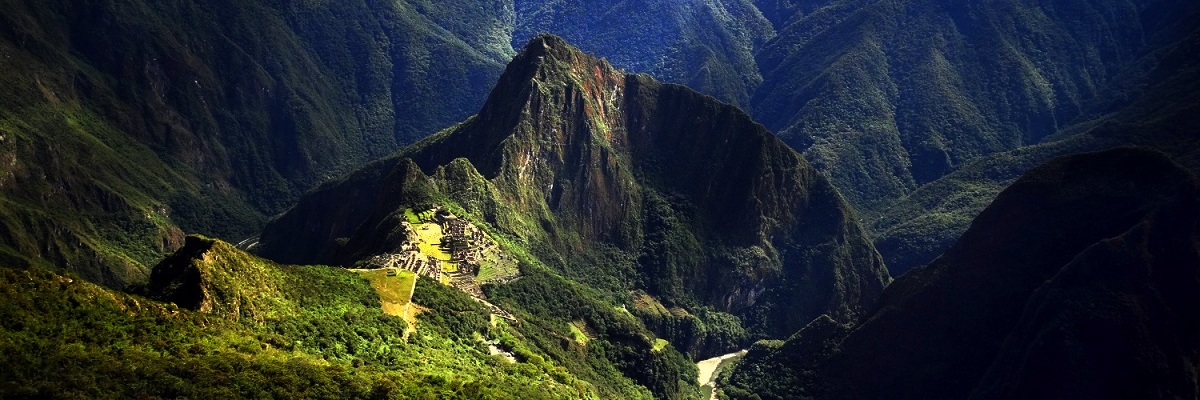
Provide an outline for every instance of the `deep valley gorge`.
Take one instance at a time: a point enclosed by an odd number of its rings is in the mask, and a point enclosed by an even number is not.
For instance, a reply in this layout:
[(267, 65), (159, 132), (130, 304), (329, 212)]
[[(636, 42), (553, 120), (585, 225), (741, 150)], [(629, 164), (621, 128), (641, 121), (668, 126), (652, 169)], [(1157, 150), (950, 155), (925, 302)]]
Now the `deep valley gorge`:
[(1200, 120), (1200, 3), (1175, 0), (724, 0), (200, 1), (0, 0), (0, 259), (0, 398), (725, 399), (1200, 399)]

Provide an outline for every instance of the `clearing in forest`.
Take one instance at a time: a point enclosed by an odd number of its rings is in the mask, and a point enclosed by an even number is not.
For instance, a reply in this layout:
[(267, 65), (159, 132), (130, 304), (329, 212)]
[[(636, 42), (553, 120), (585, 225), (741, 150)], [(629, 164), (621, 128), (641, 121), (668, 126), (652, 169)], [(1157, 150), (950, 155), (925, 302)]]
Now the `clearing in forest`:
[(406, 320), (411, 328), (415, 326), (416, 311), (411, 302), (412, 297), (416, 282), (417, 275), (411, 271), (392, 269), (374, 269), (372, 270), (353, 270), (358, 274), (367, 279), (378, 294), (380, 298), (382, 308), (385, 314), (401, 317)]

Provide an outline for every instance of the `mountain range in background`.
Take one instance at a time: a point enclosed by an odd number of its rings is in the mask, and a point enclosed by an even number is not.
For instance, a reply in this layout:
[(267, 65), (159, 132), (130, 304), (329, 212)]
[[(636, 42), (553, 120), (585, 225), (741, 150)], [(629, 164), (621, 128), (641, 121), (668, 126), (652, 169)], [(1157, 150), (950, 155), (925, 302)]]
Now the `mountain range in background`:
[[(0, 10), (0, 226), (1, 279), (3, 365), (20, 366), (0, 375), (0, 396), (261, 396), (350, 397), (697, 398), (834, 398), (1195, 397), (1197, 209), (1200, 137), (1200, 3), (1174, 0), (981, 0), (427, 1), (423, 0), (147, 2), (1, 0)], [(716, 388), (699, 383), (691, 361), (749, 348), (746, 358), (718, 367)]]

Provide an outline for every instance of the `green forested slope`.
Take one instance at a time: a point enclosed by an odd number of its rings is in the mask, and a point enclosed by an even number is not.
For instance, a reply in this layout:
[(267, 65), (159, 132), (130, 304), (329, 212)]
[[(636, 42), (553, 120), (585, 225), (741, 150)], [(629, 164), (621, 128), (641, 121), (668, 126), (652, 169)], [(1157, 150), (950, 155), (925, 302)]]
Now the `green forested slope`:
[(937, 180), (925, 185), (891, 205), (870, 225), (876, 236), (875, 243), (884, 256), (890, 271), (898, 275), (911, 268), (931, 261), (953, 243), (978, 213), (1006, 186), (1029, 169), (1054, 157), (1127, 145), (1143, 146), (1159, 150), (1192, 171), (1200, 172), (1200, 71), (1192, 63), (1200, 49), (1200, 35), (1193, 33), (1185, 39), (1141, 59), (1104, 91), (1107, 95), (1087, 103), (1085, 114), (1098, 117), (1067, 128), (1037, 144), (980, 158)]
[(1195, 364), (1200, 347), (1197, 268), (1200, 262), (1200, 184), (1195, 175), (1154, 150), (1123, 148), (1056, 158), (1029, 171), (998, 195), (955, 244), (934, 262), (900, 277), (884, 291), (877, 309), (856, 324), (843, 324), (821, 317), (785, 342), (759, 342), (731, 375), (725, 392), (735, 398), (774, 399), (962, 399), (1059, 398), (1123, 399), (1128, 398), (1191, 398), (1197, 396)]
[(800, 157), (736, 109), (678, 86), (658, 84), (644, 76), (623, 74), (549, 35), (532, 39), (525, 52), (510, 64), (480, 115), (339, 181), (322, 186), (269, 226), (262, 237), (262, 254), (284, 261), (345, 264), (394, 249), (384, 238), (394, 237), (396, 212), (417, 203), (452, 203), (464, 209), (462, 213), (494, 227), (567, 276), (608, 292), (643, 288), (672, 305), (712, 307), (739, 314), (763, 334), (785, 335), (797, 328), (800, 320), (828, 312), (846, 320), (859, 313), (888, 279), (853, 214), (828, 182), (815, 174)]
[[(502, 45), (476, 37), (474, 26), (440, 18), (431, 8), (444, 15), (487, 14), (490, 6), (481, 2), (431, 6), (396, 2), (357, 1), (328, 3), (271, 1), (168, 2), (44, 1), (0, 1), (0, 84), (0, 154), (6, 165), (0, 177), (0, 253), (10, 266), (51, 265), (74, 271), (95, 282), (118, 287), (142, 279), (153, 260), (179, 244), (181, 230), (239, 239), (255, 234), (265, 216), (284, 210), (300, 193), (320, 181), (386, 153), (475, 110), (509, 54)], [(471, 33), (460, 38), (451, 28)]]
[[(438, 284), (419, 284), (414, 299), (429, 310), (418, 318), (417, 330), (405, 339), (403, 319), (383, 314), (377, 294), (366, 280), (351, 272), (323, 266), (282, 266), (250, 256), (227, 243), (190, 236), (183, 250), (164, 263), (191, 270), (201, 279), (193, 282), (172, 281), (168, 275), (155, 282), (167, 286), (202, 289), (209, 307), (190, 309), (100, 287), (69, 275), (65, 276), (41, 270), (0, 269), (0, 366), (0, 397), (102, 398), (177, 397), (200, 398), (325, 398), (398, 399), (427, 398), (568, 399), (614, 397), (609, 390), (575, 378), (526, 348), (520, 362), (512, 363), (489, 355), (477, 337), (506, 337), (510, 346), (522, 348), (524, 340), (513, 338), (513, 327), (487, 324), (487, 311), (461, 293)], [(151, 287), (151, 295), (164, 293), (162, 288)], [(452, 318), (427, 318), (441, 314)]]
[[(852, 212), (829, 182), (815, 173), (800, 156), (738, 110), (680, 86), (661, 84), (643, 75), (627, 75), (551, 36), (539, 36), (510, 64), (479, 114), (422, 142), (307, 194), (296, 207), (268, 224), (257, 250), (267, 257), (285, 262), (348, 265), (375, 255), (396, 252), (405, 236), (403, 211), (438, 204), (492, 232), (511, 253), (525, 256), (522, 279), (484, 288), (489, 297), (500, 297), (565, 336), (571, 333), (565, 323), (580, 319), (601, 334), (587, 346), (607, 344), (643, 352), (647, 343), (628, 334), (644, 323), (675, 345), (653, 357), (635, 351), (605, 352), (620, 371), (662, 396), (673, 397), (681, 393), (679, 372), (655, 368), (647, 378), (646, 363), (664, 363), (682, 351), (699, 358), (731, 350), (755, 337), (784, 337), (823, 312), (848, 322), (867, 309), (889, 278)], [(664, 314), (643, 306), (659, 302), (675, 311)], [(548, 297), (554, 287), (577, 288)], [(612, 313), (614, 304), (627, 311)]]
[[(940, 0), (884, 1), (849, 0), (833, 2), (790, 23), (756, 54), (765, 81), (749, 103), (750, 112), (828, 174), (856, 208), (872, 215), (920, 185), (935, 180), (978, 157), (1032, 144), (1077, 122), (1094, 118), (1085, 108), (1092, 100), (1109, 97), (1129, 77), (1128, 69), (1140, 59), (1185, 37), (1193, 27), (1196, 3), (1177, 1), (1097, 1), (1084, 4), (1047, 0), (1009, 1), (944, 1)], [(1115, 105), (1132, 99), (1113, 99)]]

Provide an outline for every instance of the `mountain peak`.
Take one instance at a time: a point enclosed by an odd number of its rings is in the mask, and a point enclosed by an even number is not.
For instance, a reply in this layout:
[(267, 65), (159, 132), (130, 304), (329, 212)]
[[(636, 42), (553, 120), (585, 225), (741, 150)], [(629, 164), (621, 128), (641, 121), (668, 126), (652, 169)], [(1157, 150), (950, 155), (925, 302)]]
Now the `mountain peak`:
[[(585, 145), (592, 142), (589, 138), (593, 136), (607, 142), (619, 142), (622, 138), (612, 136), (624, 132), (617, 104), (623, 100), (626, 75), (603, 59), (584, 52), (555, 35), (543, 34), (530, 40), (508, 66), (475, 119), (462, 127), (456, 135), (473, 145), (466, 148), (445, 142), (428, 143), (415, 152), (414, 159), (427, 173), (458, 158), (467, 158), (482, 174), (490, 179), (499, 175), (506, 162), (530, 154), (551, 154), (569, 150), (566, 145)], [(527, 179), (530, 174), (518, 173)], [(533, 149), (541, 145), (550, 147)]]
[(531, 83), (532, 78), (544, 82), (558, 81), (559, 83), (574, 82), (581, 83), (588, 78), (597, 78), (623, 76), (623, 73), (615, 68), (605, 60), (583, 51), (555, 35), (543, 33), (531, 39), (509, 65), (500, 80), (501, 84), (492, 92), (508, 93), (503, 86), (504, 82), (521, 83)]
[[(520, 54), (524, 54), (543, 55), (553, 49), (559, 49), (569, 51), (580, 51), (572, 46), (559, 36), (548, 33), (542, 33), (530, 39), (522, 49)], [(544, 54), (533, 54), (540, 52)]]
[[(290, 263), (352, 263), (354, 259), (320, 258), (341, 248), (355, 248), (358, 257), (393, 251), (373, 239), (393, 234), (389, 217), (412, 205), (403, 200), (422, 190), (464, 208), (464, 213), (541, 250), (543, 263), (563, 268), (568, 277), (610, 274), (614, 282), (631, 279), (652, 294), (675, 304), (703, 304), (746, 317), (753, 328), (775, 337), (792, 333), (805, 321), (823, 313), (847, 322), (871, 304), (889, 278), (875, 251), (836, 190), (792, 150), (739, 109), (678, 85), (662, 84), (644, 75), (629, 75), (549, 34), (533, 38), (508, 67), (478, 115), (328, 189), (302, 200), (300, 207), (273, 222), (262, 235), (262, 254)], [(631, 261), (631, 271), (613, 269), (611, 256)], [(425, 177), (416, 177), (406, 158), (415, 162)], [(792, 313), (767, 312), (777, 306)]]
[(560, 37), (549, 33), (542, 33), (530, 39), (514, 59), (514, 64), (520, 64), (522, 60), (528, 62), (537, 62), (544, 61), (546, 57), (563, 61), (568, 60), (577, 60), (587, 58), (595, 60), (595, 56), (585, 53), (581, 50), (570, 44)]

